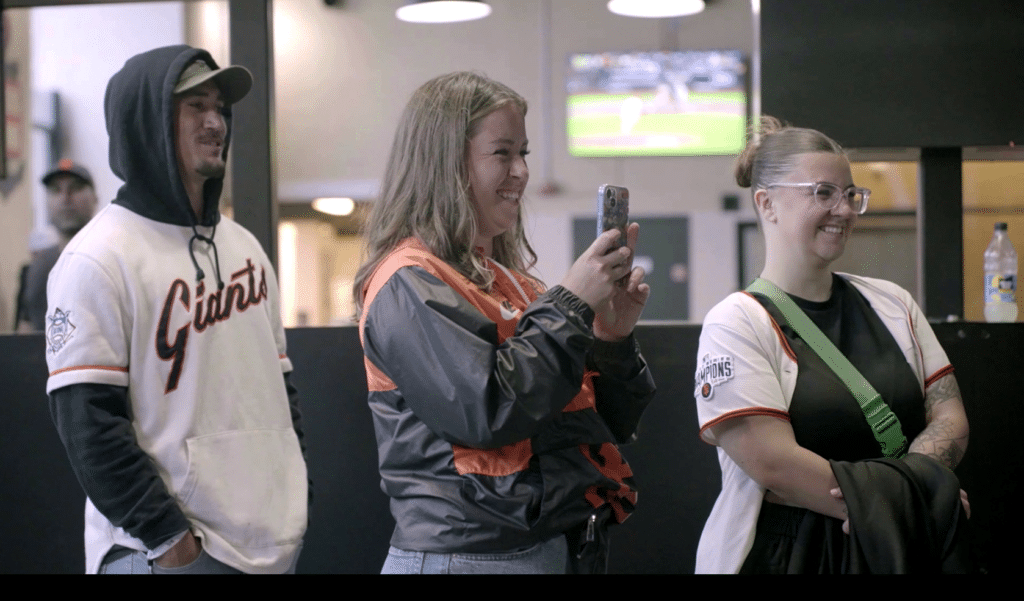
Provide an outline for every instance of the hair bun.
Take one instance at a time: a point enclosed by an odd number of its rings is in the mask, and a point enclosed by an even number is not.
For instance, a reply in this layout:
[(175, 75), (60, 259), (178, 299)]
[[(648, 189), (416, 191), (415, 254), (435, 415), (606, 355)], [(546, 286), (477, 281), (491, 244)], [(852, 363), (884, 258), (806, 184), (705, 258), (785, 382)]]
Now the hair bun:
[(752, 124), (748, 131), (748, 143), (737, 159), (735, 170), (735, 178), (738, 185), (742, 188), (748, 188), (752, 187), (754, 163), (765, 137), (782, 130), (787, 127), (782, 121), (775, 117), (768, 115), (762, 115), (757, 123)]
[(762, 115), (757, 129), (760, 137), (762, 138), (785, 128), (787, 125), (777, 118), (769, 115)]

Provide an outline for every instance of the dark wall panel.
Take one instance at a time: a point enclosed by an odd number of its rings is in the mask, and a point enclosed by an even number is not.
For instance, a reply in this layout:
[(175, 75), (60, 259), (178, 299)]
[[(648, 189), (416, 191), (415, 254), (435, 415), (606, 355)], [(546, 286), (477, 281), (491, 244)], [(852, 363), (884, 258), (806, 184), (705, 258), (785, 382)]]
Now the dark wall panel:
[(1000, 324), (964, 323), (933, 326), (955, 369), (970, 425), (970, 438), (967, 453), (956, 471), (963, 489), (969, 493), (972, 511), (971, 524), (975, 550), (980, 567), (992, 573), (1011, 575), (1019, 573), (1022, 554), (1020, 548), (1024, 535), (1024, 523), (1017, 518), (1024, 492), (1024, 446), (1021, 428), (1024, 416), (1024, 323)]
[[(377, 573), (384, 560), (393, 524), (385, 495), (380, 491), (374, 434), (366, 398), (365, 374), (355, 328), (312, 328), (288, 330), (289, 353), (295, 365), (294, 382), (301, 391), (310, 468), (316, 486), (311, 522), (299, 568), (300, 573)], [(643, 419), (639, 442), (624, 448), (640, 487), (638, 510), (612, 537), (611, 571), (623, 573), (692, 573), (698, 537), (721, 484), (715, 449), (699, 441), (692, 390), (699, 326), (638, 327), (637, 336), (658, 383), (658, 395)], [(50, 420), (44, 393), (46, 376), (43, 336), (0, 336), (0, 351), (6, 359), (0, 371), (0, 388), (3, 392), (0, 475), (0, 535), (14, 544), (0, 558), (0, 573), (75, 573), (84, 570), (82, 543), (84, 497), (71, 472)], [(935, 328), (955, 367), (971, 422), (971, 443), (959, 473), (972, 501), (975, 549), (980, 562), (991, 573), (1014, 573), (1019, 555), (1015, 546), (1024, 535), (1024, 525), (1010, 518), (1024, 493), (1024, 451), (1017, 425), (1024, 422), (1024, 405), (1021, 401), (1024, 324), (940, 324)]]
[(63, 447), (50, 418), (45, 389), (47, 373), (43, 335), (0, 336), (0, 356), (4, 357), (0, 373), (0, 394), (4, 399), (0, 406), (0, 504), (0, 537), (9, 542), (0, 556), (0, 572), (33, 574), (44, 573), (82, 573), (85, 568), (83, 540), (85, 497), (70, 467)]
[(355, 328), (299, 328), (287, 331), (288, 353), (295, 368), (291, 379), (299, 391), (307, 446), (308, 468), (315, 485), (310, 525), (298, 569), (299, 573), (378, 573), (386, 557), (394, 524), (390, 514), (387, 497), (380, 488), (375, 437), (367, 400), (367, 388), (362, 351)]
[(800, 126), (822, 130), (846, 147), (932, 147), (999, 146), (1024, 140), (1024, 114), (1019, 107), (1024, 91), (1024, 4), (1017, 0), (827, 0), (761, 0), (762, 111)]

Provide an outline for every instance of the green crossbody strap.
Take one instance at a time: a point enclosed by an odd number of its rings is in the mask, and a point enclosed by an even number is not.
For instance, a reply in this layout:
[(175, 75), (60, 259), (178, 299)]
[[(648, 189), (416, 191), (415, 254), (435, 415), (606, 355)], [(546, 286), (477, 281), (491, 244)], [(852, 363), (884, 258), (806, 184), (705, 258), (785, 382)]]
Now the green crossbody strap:
[(889, 458), (901, 458), (906, 455), (908, 444), (898, 419), (879, 394), (864, 377), (793, 301), (789, 296), (771, 282), (758, 278), (748, 287), (746, 291), (762, 294), (774, 303), (794, 330), (822, 359), (836, 374), (856, 399), (884, 455)]

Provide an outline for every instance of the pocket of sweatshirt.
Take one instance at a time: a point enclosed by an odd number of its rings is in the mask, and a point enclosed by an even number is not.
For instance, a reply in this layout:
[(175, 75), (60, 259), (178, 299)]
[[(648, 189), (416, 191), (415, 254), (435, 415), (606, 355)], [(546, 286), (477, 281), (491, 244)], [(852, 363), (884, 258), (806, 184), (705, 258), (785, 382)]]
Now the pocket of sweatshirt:
[(264, 548), (297, 543), (302, 539), (307, 521), (307, 472), (294, 431), (290, 429), (261, 430), (225, 432), (186, 440), (189, 461), (188, 474), (182, 494), (184, 509), (189, 518), (204, 525), (236, 548)]

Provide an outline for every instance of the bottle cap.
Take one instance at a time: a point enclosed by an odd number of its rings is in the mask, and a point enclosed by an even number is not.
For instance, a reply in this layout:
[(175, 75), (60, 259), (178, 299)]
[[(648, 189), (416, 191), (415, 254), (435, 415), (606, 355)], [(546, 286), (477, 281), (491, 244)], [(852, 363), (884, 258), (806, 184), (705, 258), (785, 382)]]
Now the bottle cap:
[(1007, 231), (1007, 223), (1005, 222), (997, 222), (995, 225), (995, 230)]

